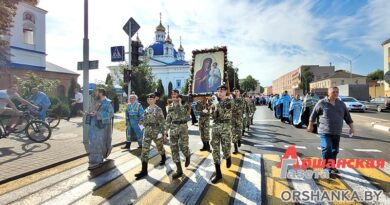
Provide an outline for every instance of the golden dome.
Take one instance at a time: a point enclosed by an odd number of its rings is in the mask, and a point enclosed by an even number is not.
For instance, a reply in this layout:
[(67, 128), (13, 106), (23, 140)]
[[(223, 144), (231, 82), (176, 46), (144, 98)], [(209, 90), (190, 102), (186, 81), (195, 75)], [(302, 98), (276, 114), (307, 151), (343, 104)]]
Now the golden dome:
[(161, 23), (160, 21), (160, 24), (156, 27), (156, 31), (165, 32), (165, 28)]

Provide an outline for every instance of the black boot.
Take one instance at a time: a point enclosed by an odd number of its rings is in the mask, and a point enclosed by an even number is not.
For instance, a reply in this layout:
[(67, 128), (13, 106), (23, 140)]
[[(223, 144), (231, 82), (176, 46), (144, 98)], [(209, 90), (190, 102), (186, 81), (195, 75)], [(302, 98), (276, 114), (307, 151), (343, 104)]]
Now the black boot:
[(232, 163), (231, 158), (232, 157), (228, 157), (226, 160), (226, 167), (229, 168), (230, 168)]
[(238, 151), (238, 147), (237, 143), (234, 143), (234, 150), (233, 154), (238, 154), (239, 152)]
[(124, 146), (120, 148), (123, 149), (130, 149), (131, 142), (126, 142)]
[(239, 148), (240, 146), (241, 148), (241, 140), (238, 140), (237, 144)]
[(242, 136), (246, 135), (245, 134), (245, 127), (242, 131)]
[(165, 165), (166, 157), (166, 155), (164, 154), (162, 155), (161, 156), (161, 160), (159, 164), (160, 165), (162, 166)]
[(211, 152), (210, 144), (209, 141), (206, 141), (206, 151)]
[(175, 172), (172, 176), (173, 179), (176, 179), (182, 176), (183, 174), (182, 169), (180, 161), (179, 163), (176, 163), (177, 169), (176, 174)]
[(186, 167), (188, 167), (190, 163), (191, 154), (188, 154), (190, 155), (186, 157), (185, 166)]
[(220, 168), (220, 164), (215, 164), (216, 174), (214, 178), (213, 178), (211, 182), (214, 184), (218, 183), (222, 178), (221, 170)]
[(208, 151), (206, 150), (206, 146), (207, 146), (205, 141), (202, 141), (203, 145), (203, 147), (199, 150), (202, 151)]
[(147, 167), (148, 163), (146, 162), (142, 162), (142, 169), (140, 173), (136, 174), (135, 173), (136, 180), (139, 180), (148, 175), (148, 172)]

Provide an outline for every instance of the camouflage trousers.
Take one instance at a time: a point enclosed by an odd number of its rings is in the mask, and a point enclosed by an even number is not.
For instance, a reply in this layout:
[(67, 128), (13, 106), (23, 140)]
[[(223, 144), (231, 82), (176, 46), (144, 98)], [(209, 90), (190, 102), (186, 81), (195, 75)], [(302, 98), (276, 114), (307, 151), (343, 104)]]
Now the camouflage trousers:
[(175, 163), (179, 163), (180, 161), (180, 156), (179, 152), (182, 151), (183, 155), (187, 157), (190, 156), (189, 143), (188, 129), (188, 125), (186, 124), (182, 124), (178, 125), (174, 124), (172, 128), (171, 126), (170, 133), (170, 145), (172, 154), (172, 158)]
[(242, 125), (243, 123), (243, 129), (241, 130), (243, 130), (247, 127), (248, 123), (248, 120), (247, 113), (245, 117), (243, 117), (242, 123), (243, 121)]
[(212, 145), (212, 153), (213, 159), (215, 164), (221, 164), (220, 149), (221, 146), (222, 148), (223, 156), (225, 159), (229, 157), (230, 157), (231, 145), (231, 134), (232, 136), (231, 129), (231, 123), (216, 123), (218, 124), (214, 124), (212, 132), (211, 147)]
[(164, 155), (165, 154), (165, 150), (163, 144), (163, 136), (162, 136), (159, 138), (157, 138), (159, 133), (164, 134), (158, 130), (152, 127), (148, 127), (148, 125), (145, 129), (143, 141), (143, 144), (141, 156), (141, 161), (144, 162), (148, 162), (149, 158), (149, 153), (152, 141), (156, 144), (157, 149), (160, 155)]
[(210, 120), (208, 116), (204, 117), (202, 115), (199, 119), (199, 129), (202, 142), (203, 141), (210, 141)]
[(242, 131), (244, 127), (243, 126), (243, 118), (235, 117), (233, 117), (232, 124), (232, 141), (233, 143), (237, 143), (237, 141), (242, 139)]

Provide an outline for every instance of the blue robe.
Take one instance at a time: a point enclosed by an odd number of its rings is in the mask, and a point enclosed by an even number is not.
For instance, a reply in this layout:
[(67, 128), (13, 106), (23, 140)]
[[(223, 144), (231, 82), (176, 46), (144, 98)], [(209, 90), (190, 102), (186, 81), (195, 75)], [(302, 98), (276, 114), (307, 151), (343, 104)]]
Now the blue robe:
[(289, 107), (289, 112), (292, 113), (291, 118), (292, 123), (293, 121), (293, 125), (299, 125), (301, 123), (300, 114), (301, 116), (302, 105), (302, 101), (298, 99), (299, 100), (293, 99), (291, 102), (290, 109)]
[(48, 109), (51, 105), (50, 99), (48, 97), (45, 93), (39, 91), (34, 95), (30, 96), (28, 100), (32, 102), (35, 105), (40, 107), (41, 109), (39, 113), (39, 119), (43, 121), (44, 121), (46, 117), (46, 113)]
[[(144, 120), (144, 110), (141, 104), (137, 102), (135, 102), (132, 104), (129, 103), (126, 111), (127, 127), (127, 142), (136, 141), (138, 141), (138, 145), (142, 145), (142, 139), (143, 135), (142, 131), (139, 126), (139, 122)], [(135, 134), (136, 140), (132, 140), (131, 136), (134, 136)]]
[(289, 119), (289, 106), (290, 108), (291, 97), (288, 95), (283, 95), (279, 98), (278, 102), (279, 106), (283, 113), (282, 112), (282, 117), (285, 118)]
[(275, 97), (274, 97), (272, 101), (273, 111), (274, 109), (274, 114), (275, 118), (280, 119), (281, 115), (281, 111), (279, 105), (279, 98)]
[[(91, 118), (90, 128), (89, 133), (89, 162), (91, 166), (96, 165), (102, 163), (105, 158), (107, 158), (111, 151), (112, 147), (111, 143), (112, 141), (112, 120), (114, 113), (113, 107), (109, 99), (106, 98), (101, 101), (96, 102), (94, 111), (96, 112), (96, 116)], [(97, 124), (100, 119), (103, 125), (103, 128), (98, 128)]]

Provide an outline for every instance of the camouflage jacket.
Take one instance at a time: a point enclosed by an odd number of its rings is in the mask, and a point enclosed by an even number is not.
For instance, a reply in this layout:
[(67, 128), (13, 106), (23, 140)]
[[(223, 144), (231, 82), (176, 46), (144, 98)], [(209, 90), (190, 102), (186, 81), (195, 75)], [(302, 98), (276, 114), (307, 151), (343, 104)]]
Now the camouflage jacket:
[(173, 124), (174, 124), (177, 122), (183, 122), (183, 124), (187, 122), (187, 118), (189, 114), (190, 110), (190, 107), (187, 105), (181, 105), (173, 103), (168, 107), (168, 112), (166, 120), (166, 130), (171, 129)]
[(164, 131), (164, 121), (165, 121), (162, 109), (158, 106), (157, 105), (153, 107), (150, 106), (145, 109), (144, 114), (144, 121), (145, 129), (149, 129), (152, 128), (157, 130), (161, 133), (165, 132)]
[(234, 101), (234, 104), (232, 112), (233, 119), (240, 118), (238, 119), (242, 119), (244, 113), (245, 105), (245, 99), (244, 99), (240, 97), (241, 98), (236, 98), (232, 101)]
[(231, 122), (232, 117), (232, 113), (234, 105), (234, 103), (232, 99), (227, 98), (224, 100), (219, 102), (218, 104), (214, 105), (213, 106), (213, 111), (212, 116), (214, 120), (215, 123), (224, 122), (222, 123)]
[[(195, 105), (195, 109), (198, 113), (199, 112), (200, 117), (210, 117), (210, 109), (208, 108), (207, 103), (201, 102), (197, 102), (196, 107)], [(202, 111), (206, 109), (207, 111), (207, 113)]]

